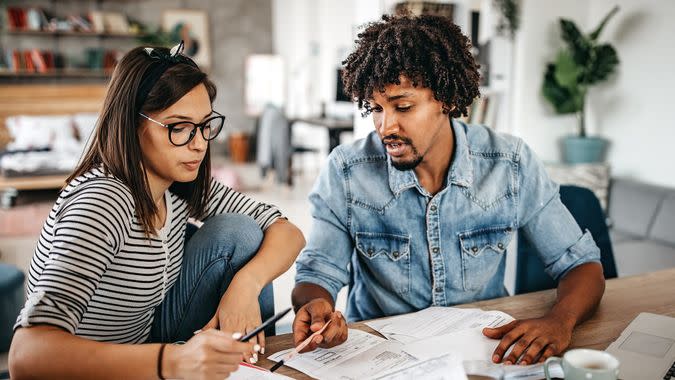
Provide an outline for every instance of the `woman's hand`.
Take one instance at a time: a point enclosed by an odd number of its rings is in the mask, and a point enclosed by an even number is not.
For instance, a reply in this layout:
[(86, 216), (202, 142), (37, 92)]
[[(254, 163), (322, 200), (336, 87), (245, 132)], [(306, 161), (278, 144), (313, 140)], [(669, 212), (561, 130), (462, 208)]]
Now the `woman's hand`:
[[(262, 287), (237, 275), (233, 280), (221, 299), (217, 310), (214, 316), (202, 330), (214, 329), (218, 329), (222, 331), (232, 331), (243, 335), (259, 326), (262, 322), (258, 298)], [(249, 341), (260, 346), (262, 354), (264, 353), (265, 337), (263, 332), (261, 332)], [(257, 353), (252, 349), (244, 353), (244, 359), (251, 363), (256, 363), (258, 359)]]
[(185, 345), (166, 345), (165, 354), (161, 364), (163, 375), (167, 378), (196, 379), (222, 379), (227, 377), (233, 372), (237, 370), (245, 352), (251, 352), (254, 348), (254, 343), (239, 342), (232, 338), (232, 333), (212, 329), (200, 333), (191, 338)]

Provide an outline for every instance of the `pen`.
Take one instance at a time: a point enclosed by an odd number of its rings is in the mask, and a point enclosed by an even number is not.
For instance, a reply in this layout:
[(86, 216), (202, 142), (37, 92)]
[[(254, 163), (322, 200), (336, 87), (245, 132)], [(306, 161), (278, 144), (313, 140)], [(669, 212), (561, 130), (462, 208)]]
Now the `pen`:
[(314, 337), (323, 333), (324, 331), (332, 321), (332, 318), (319, 330), (313, 333), (290, 352), (282, 359), (273, 366), (270, 370), (270, 372), (273, 372), (282, 366), (285, 362), (285, 361), (289, 360), (296, 355), (310, 343)]
[(237, 340), (243, 342), (247, 341), (252, 338), (271, 324), (272, 324), (279, 320), (291, 310), (291, 307), (284, 310), (269, 318), (264, 322), (260, 325), (242, 337)]
[[(280, 312), (269, 318), (260, 325), (251, 331), (247, 334), (235, 340), (242, 342), (247, 341), (252, 338), (271, 324), (276, 322), (289, 312), (292, 308), (288, 308)], [(202, 330), (195, 330), (194, 335), (199, 334)], [(241, 335), (238, 333), (233, 334), (233, 338), (235, 338), (235, 335)]]

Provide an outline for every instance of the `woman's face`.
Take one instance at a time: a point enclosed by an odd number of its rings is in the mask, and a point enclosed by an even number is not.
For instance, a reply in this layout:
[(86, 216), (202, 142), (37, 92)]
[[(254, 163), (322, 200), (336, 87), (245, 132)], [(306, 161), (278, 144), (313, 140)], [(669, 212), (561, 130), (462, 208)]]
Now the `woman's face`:
[[(138, 131), (144, 167), (151, 184), (160, 183), (168, 187), (174, 182), (190, 182), (197, 178), (200, 166), (208, 148), (208, 142), (203, 138), (201, 131), (197, 130), (192, 140), (184, 146), (175, 146), (169, 139), (169, 132), (167, 128), (145, 118), (141, 118), (142, 122)], [(147, 114), (147, 116), (165, 125), (182, 121), (189, 121), (195, 123), (200, 123), (211, 115), (212, 111), (211, 103), (205, 84), (199, 84), (169, 108), (158, 112)]]

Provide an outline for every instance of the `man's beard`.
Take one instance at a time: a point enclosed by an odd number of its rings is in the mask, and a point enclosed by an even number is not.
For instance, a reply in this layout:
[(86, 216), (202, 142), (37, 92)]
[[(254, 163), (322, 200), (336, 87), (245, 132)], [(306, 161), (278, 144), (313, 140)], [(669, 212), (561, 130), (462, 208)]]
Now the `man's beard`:
[(409, 145), (412, 151), (413, 157), (412, 159), (403, 161), (395, 161), (393, 157), (391, 158), (392, 165), (396, 169), (400, 171), (405, 171), (414, 169), (417, 166), (423, 161), (424, 156), (420, 155), (418, 151), (410, 139), (396, 135), (390, 135), (382, 139), (382, 142), (386, 150), (386, 143), (389, 141), (399, 141), (402, 143)]
[(392, 165), (396, 169), (400, 171), (412, 170), (416, 167), (422, 162), (424, 157), (418, 153), (415, 147), (411, 146), (414, 156), (411, 160), (403, 161), (399, 161), (397, 162), (392, 159)]

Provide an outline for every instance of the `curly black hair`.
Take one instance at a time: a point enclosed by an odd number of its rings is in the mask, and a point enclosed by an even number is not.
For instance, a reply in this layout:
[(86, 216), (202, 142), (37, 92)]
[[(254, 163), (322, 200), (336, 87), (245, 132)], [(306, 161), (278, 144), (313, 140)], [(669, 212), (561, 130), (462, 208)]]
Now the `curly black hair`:
[(356, 42), (356, 48), (343, 63), (344, 67), (342, 78), (345, 90), (364, 112), (364, 116), (371, 112), (368, 101), (375, 89), (384, 92), (384, 86), (391, 84), (400, 84), (399, 76), (403, 75), (410, 79), (414, 87), (421, 86), (431, 89), (436, 100), (443, 103), (451, 117), (459, 117), (467, 114), (467, 108), (479, 95), (479, 66), (471, 53), (471, 42), (452, 21), (446, 17), (429, 15), (383, 15), (380, 21), (369, 23), (363, 32), (359, 33)]

